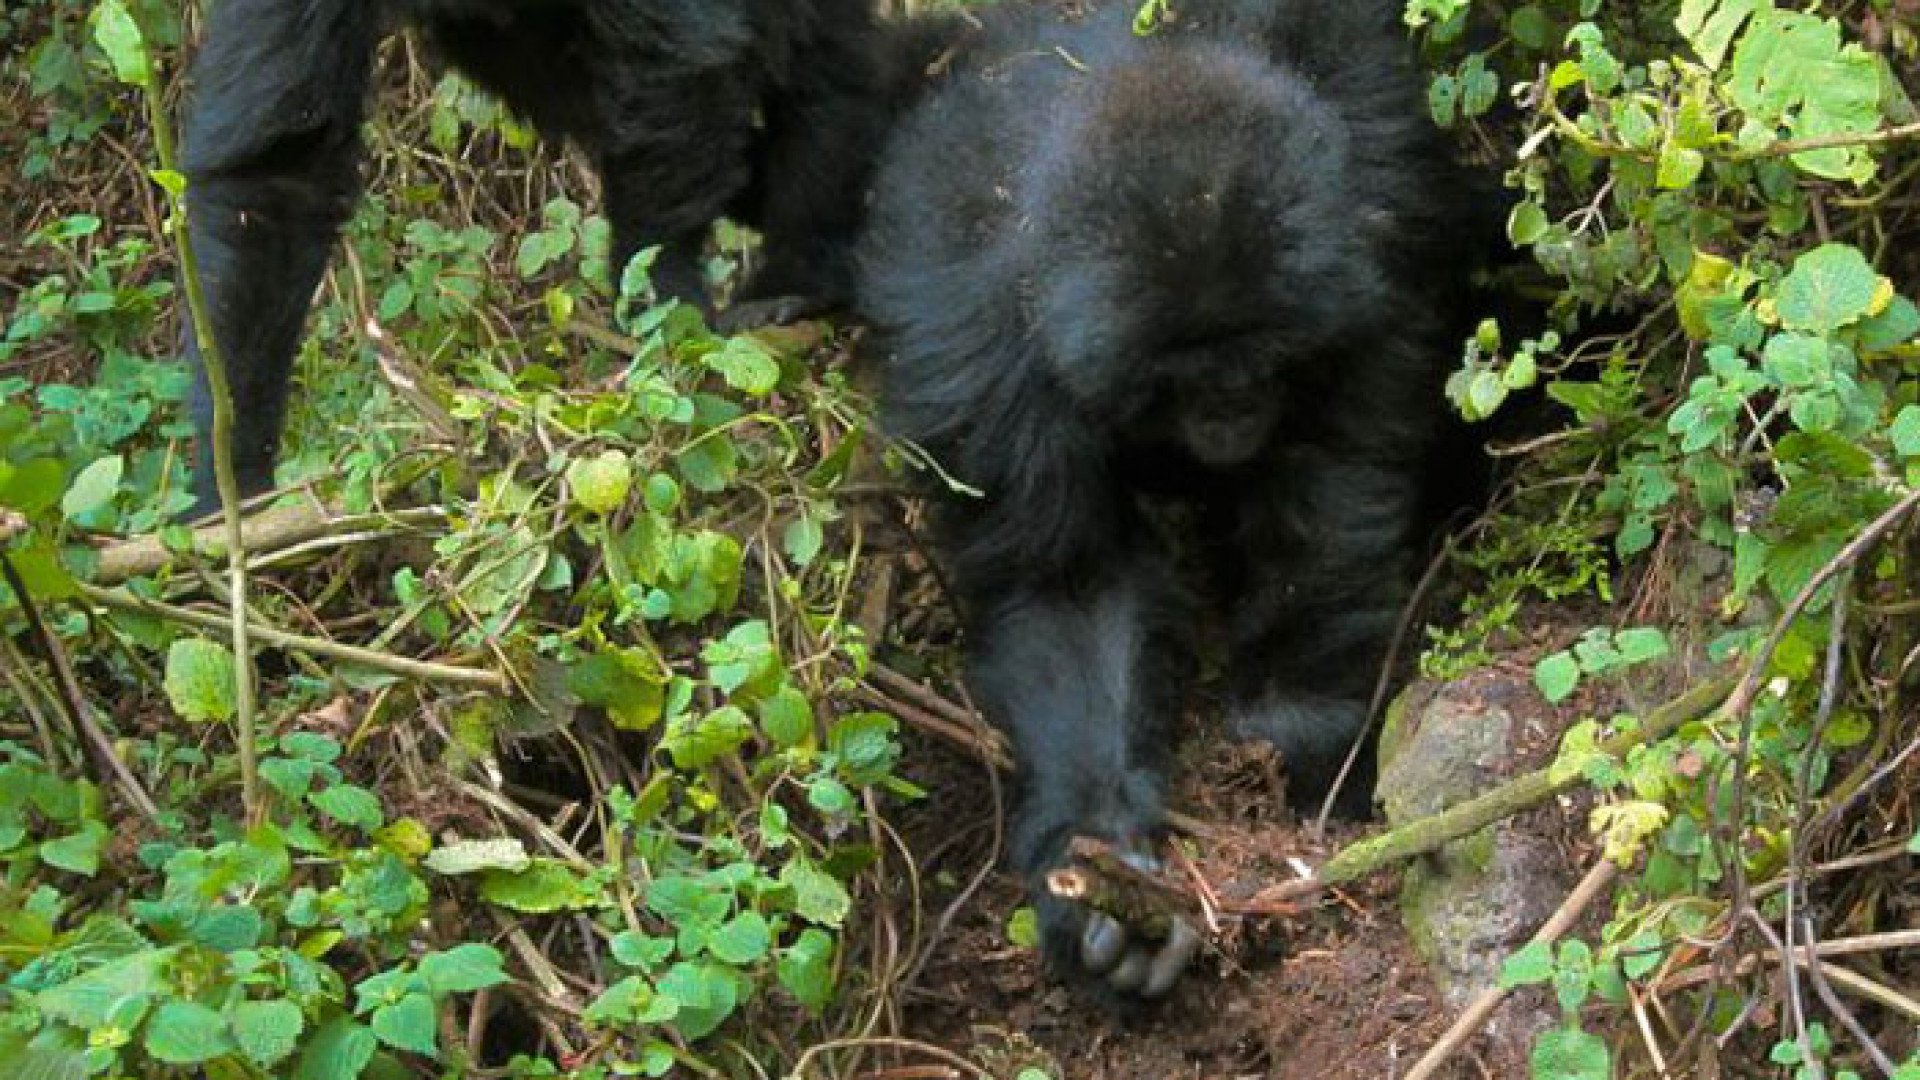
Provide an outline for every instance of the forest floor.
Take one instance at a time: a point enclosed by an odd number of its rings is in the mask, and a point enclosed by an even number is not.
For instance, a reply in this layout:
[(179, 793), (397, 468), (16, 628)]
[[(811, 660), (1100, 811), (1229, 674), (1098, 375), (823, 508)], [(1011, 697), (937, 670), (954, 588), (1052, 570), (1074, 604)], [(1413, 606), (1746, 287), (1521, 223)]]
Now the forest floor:
[[(904, 1001), (903, 1033), (961, 1054), (1006, 1077), (1031, 1064), (1072, 1080), (1159, 1079), (1384, 1080), (1404, 1074), (1452, 1022), (1459, 1009), (1445, 1001), (1400, 919), (1398, 872), (1377, 874), (1286, 917), (1222, 920), (1217, 947), (1190, 973), (1167, 1002), (1141, 1016), (1120, 1022), (1046, 977), (1034, 950), (1010, 944), (1007, 920), (1025, 901), (1018, 880), (996, 869), (968, 896), (968, 886), (994, 858), (997, 809), (985, 768), (947, 745), (921, 741), (909, 749), (910, 774), (929, 791), (926, 799), (894, 817), (918, 859), (925, 916), (946, 924)], [(1298, 876), (1300, 861), (1315, 864), (1374, 826), (1334, 822), (1323, 840), (1312, 839), (1312, 823), (1287, 808), (1275, 757), (1197, 722), (1187, 737), (1170, 804), (1207, 831), (1183, 839), (1191, 874), (1222, 900), (1242, 899)], [(1534, 768), (1550, 754), (1559, 730), (1551, 708), (1530, 688), (1530, 664), (1511, 657), (1472, 679), (1473, 692), (1516, 712), (1516, 729), (1528, 733), (1502, 772)], [(1525, 1077), (1525, 1039), (1475, 1038), (1441, 1077)], [(1520, 827), (1551, 839), (1564, 858), (1557, 870), (1569, 888), (1589, 857), (1577, 815), (1552, 805), (1525, 815)]]

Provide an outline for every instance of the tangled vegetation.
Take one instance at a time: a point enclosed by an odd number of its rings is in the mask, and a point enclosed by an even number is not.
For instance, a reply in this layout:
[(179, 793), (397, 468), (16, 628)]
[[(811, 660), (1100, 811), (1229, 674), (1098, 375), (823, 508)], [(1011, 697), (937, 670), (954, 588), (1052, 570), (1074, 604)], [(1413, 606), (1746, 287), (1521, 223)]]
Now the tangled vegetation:
[[(369, 155), (374, 178), (310, 322), (280, 499), (246, 537), (244, 589), (230, 584), (227, 538), (167, 524), (188, 503), (184, 371), (175, 362), (175, 177), (163, 133), (192, 16), (178, 0), (27, 0), (0, 11), (0, 147), (15, 164), (0, 229), (0, 602), (0, 1059), (27, 1076), (364, 1076), (857, 1075), (897, 1034), (898, 997), (936, 936), (897, 895), (916, 871), (887, 815), (919, 792), (901, 770), (901, 720), (996, 756), (974, 721), (882, 663), (871, 598), (894, 587), (869, 556), (903, 535), (866, 401), (824, 328), (720, 338), (675, 305), (649, 305), (644, 260), (616, 276), (574, 170), (463, 81), (432, 78), (403, 39), (389, 44)], [(1432, 113), (1514, 190), (1508, 231), (1530, 264), (1502, 285), (1548, 312), (1484, 323), (1447, 392), (1514, 464), (1501, 498), (1456, 544), (1475, 589), (1459, 622), (1431, 632), (1425, 671), (1455, 676), (1512, 648), (1528, 611), (1577, 603), (1603, 621), (1534, 668), (1540, 694), (1576, 708), (1583, 688), (1697, 649), (1715, 673), (1709, 708), (1583, 718), (1535, 794), (1593, 789), (1597, 871), (1616, 888), (1604, 920), (1511, 957), (1506, 983), (1550, 985), (1566, 1017), (1533, 1050), (1538, 1080), (1642, 1075), (1920, 1078), (1920, 894), (1920, 721), (1913, 697), (1920, 587), (1911, 514), (1920, 500), (1920, 153), (1920, 14), (1905, 0), (1779, 6), (1768, 0), (1408, 0), (1406, 16), (1433, 61)], [(713, 272), (727, 278), (749, 247), (729, 234)], [(1179, 0), (1154, 0), (1140, 24), (1178, 15)], [(1682, 635), (1691, 604), (1712, 633)]]

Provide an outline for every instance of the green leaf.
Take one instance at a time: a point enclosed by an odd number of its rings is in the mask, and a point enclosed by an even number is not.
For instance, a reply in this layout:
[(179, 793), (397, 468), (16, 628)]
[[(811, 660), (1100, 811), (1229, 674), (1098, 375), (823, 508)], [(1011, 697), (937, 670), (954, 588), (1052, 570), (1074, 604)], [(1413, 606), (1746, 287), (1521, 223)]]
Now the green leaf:
[(1682, 0), (1675, 26), (1710, 70), (1719, 68), (1737, 33), (1753, 13), (1766, 5), (1767, 0)]
[(1687, 188), (1697, 180), (1704, 168), (1705, 157), (1699, 150), (1688, 148), (1669, 142), (1662, 147), (1657, 164), (1656, 183), (1662, 189), (1675, 190)]
[(696, 717), (677, 717), (670, 721), (660, 744), (671, 756), (676, 768), (685, 770), (702, 768), (737, 751), (753, 734), (753, 724), (744, 711), (733, 705), (727, 705)]
[(780, 370), (776, 360), (759, 341), (750, 335), (741, 335), (727, 339), (721, 348), (707, 354), (704, 359), (708, 367), (721, 375), (731, 388), (752, 396), (764, 396), (778, 385)]
[(168, 651), (164, 681), (165, 690), (175, 712), (189, 722), (225, 722), (234, 716), (236, 666), (231, 652), (224, 646), (204, 638), (186, 637), (174, 641)]
[(1006, 937), (1010, 943), (1020, 948), (1033, 949), (1039, 947), (1039, 935), (1036, 910), (1032, 906), (1022, 905), (1014, 910), (1008, 918), (1005, 929)]
[(851, 909), (851, 899), (844, 885), (836, 878), (801, 857), (797, 857), (782, 868), (778, 880), (794, 892), (793, 909), (799, 916), (820, 926), (837, 929), (845, 920)]
[(373, 793), (356, 785), (341, 783), (309, 794), (306, 800), (317, 809), (339, 823), (371, 832), (381, 827), (384, 821), (383, 812), (378, 799)]
[(502, 871), (485, 871), (480, 881), (479, 892), (483, 899), (508, 909), (529, 914), (548, 913), (564, 909), (589, 907), (597, 900), (598, 892), (563, 863), (548, 859), (536, 859), (524, 870), (514, 873)]
[(653, 655), (638, 648), (613, 648), (584, 658), (567, 670), (568, 689), (583, 703), (605, 709), (617, 728), (632, 731), (648, 730), (660, 720), (665, 702), (665, 688), (668, 676)]
[(1528, 200), (1516, 204), (1510, 213), (1507, 229), (1510, 240), (1517, 246), (1531, 245), (1546, 232), (1549, 222), (1544, 210), (1536, 201)]
[(389, 1046), (434, 1058), (438, 1056), (437, 1031), (438, 1017), (433, 1001), (424, 993), (408, 993), (396, 1002), (375, 1008), (370, 1021), (371, 1030), (379, 1040)]
[(1546, 982), (1553, 978), (1554, 966), (1551, 944), (1536, 941), (1529, 943), (1508, 957), (1502, 964), (1499, 974), (1499, 985), (1506, 989)]
[(503, 959), (498, 950), (484, 944), (466, 943), (442, 952), (430, 953), (420, 959), (417, 970), (433, 996), (470, 992), (506, 982), (509, 978), (502, 967)]
[(574, 501), (588, 512), (602, 516), (609, 514), (623, 505), (631, 488), (633, 476), (632, 464), (626, 455), (619, 450), (609, 449), (592, 458), (577, 459), (567, 468), (566, 479)]
[(1668, 655), (1669, 645), (1663, 632), (1657, 628), (1643, 627), (1619, 631), (1614, 637), (1614, 643), (1620, 655), (1620, 664), (1627, 665), (1640, 663)]
[(1549, 702), (1557, 704), (1571, 694), (1578, 684), (1580, 677), (1580, 668), (1572, 654), (1566, 651), (1560, 651), (1543, 658), (1536, 664), (1534, 679), (1536, 686)]
[(776, 974), (779, 984), (804, 1006), (814, 1010), (822, 1009), (831, 1001), (833, 990), (834, 941), (831, 935), (817, 928), (806, 928), (792, 945), (783, 950), (776, 966)]
[(767, 955), (771, 945), (771, 929), (766, 919), (756, 911), (746, 911), (734, 917), (708, 936), (707, 949), (719, 960), (739, 967), (755, 963)]
[(34, 1003), (41, 1013), (76, 1027), (91, 1029), (106, 1026), (118, 1003), (133, 997), (162, 995), (170, 990), (161, 972), (178, 952), (174, 948), (143, 950), (106, 963), (38, 994)]
[(1610, 1057), (1605, 1041), (1576, 1027), (1548, 1030), (1536, 1040), (1530, 1063), (1534, 1077), (1544, 1080), (1607, 1080), (1611, 1076)]
[(121, 0), (102, 0), (92, 12), (93, 37), (108, 58), (118, 81), (145, 89), (152, 84), (152, 69), (141, 30)]
[(901, 749), (894, 738), (898, 725), (892, 717), (879, 712), (863, 712), (845, 716), (834, 722), (828, 733), (828, 748), (840, 761), (841, 773), (855, 784), (870, 784), (882, 782), (891, 774)]
[(233, 1045), (228, 1035), (226, 1019), (217, 1011), (191, 1001), (170, 1001), (160, 1005), (146, 1025), (143, 1042), (147, 1053), (157, 1060), (172, 1065), (195, 1065), (210, 1061), (232, 1051)]
[(103, 823), (91, 819), (81, 822), (80, 831), (71, 835), (42, 843), (37, 851), (42, 862), (59, 869), (90, 877), (98, 871), (102, 852), (111, 834)]
[[(1782, 128), (1790, 139), (1801, 140), (1863, 135), (1874, 130), (1881, 121), (1881, 63), (1858, 44), (1842, 44), (1839, 22), (1809, 14), (1763, 6), (1735, 49), (1726, 91), (1747, 117), (1740, 140), (1741, 147), (1754, 150), (1770, 145)], [(1845, 145), (1797, 153), (1790, 159), (1798, 169), (1829, 179), (1862, 181), (1872, 174), (1871, 158), (1864, 147)]]
[(243, 1053), (256, 1064), (264, 1068), (273, 1066), (292, 1054), (305, 1025), (300, 1009), (287, 1000), (241, 1001), (228, 1011), (234, 1038)]
[(76, 520), (107, 506), (118, 492), (126, 464), (119, 454), (98, 458), (84, 468), (74, 477), (61, 501), (62, 513), (68, 521)]
[(812, 514), (804, 513), (788, 522), (783, 530), (782, 541), (783, 549), (791, 560), (800, 567), (809, 566), (818, 555), (824, 545), (825, 534), (822, 525)]
[(678, 1010), (671, 1023), (686, 1039), (695, 1040), (711, 1034), (738, 1006), (739, 991), (733, 975), (719, 965), (696, 961), (677, 963), (665, 973), (657, 983), (657, 992), (677, 1002)]
[(761, 728), (780, 747), (796, 747), (807, 743), (814, 737), (814, 720), (811, 704), (804, 693), (790, 685), (783, 685), (780, 689), (759, 704), (758, 711)]
[(366, 1068), (377, 1048), (376, 1037), (366, 1026), (346, 1016), (339, 1016), (320, 1026), (308, 1040), (293, 1074), (293, 1080), (356, 1080)]
[(1576, 1009), (1588, 998), (1591, 989), (1593, 972), (1593, 958), (1591, 948), (1583, 941), (1576, 939), (1567, 941), (1561, 945), (1552, 980), (1557, 998), (1564, 1012)]
[(453, 876), (489, 870), (522, 871), (531, 863), (523, 842), (516, 838), (499, 839), (454, 841), (434, 848), (424, 859), (424, 865), (439, 874)]
[(1903, 407), (1895, 417), (1888, 430), (1888, 434), (1897, 453), (1904, 458), (1920, 456), (1920, 405), (1908, 405)]

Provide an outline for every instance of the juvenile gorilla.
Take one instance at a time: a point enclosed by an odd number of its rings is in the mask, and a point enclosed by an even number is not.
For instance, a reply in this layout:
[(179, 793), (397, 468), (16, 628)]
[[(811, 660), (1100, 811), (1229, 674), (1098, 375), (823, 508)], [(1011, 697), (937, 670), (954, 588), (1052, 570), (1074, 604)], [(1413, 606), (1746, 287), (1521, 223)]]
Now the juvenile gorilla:
[[(414, 25), (437, 54), (526, 116), (547, 137), (572, 139), (588, 153), (602, 180), (617, 269), (644, 245), (665, 245), (653, 278), (665, 294), (706, 306), (699, 255), (709, 223), (726, 213), (765, 233), (765, 266), (736, 298), (735, 322), (791, 315), (842, 299), (851, 285), (848, 255), (871, 161), (892, 107), (880, 83), (870, 0), (223, 0), (214, 6), (193, 77), (185, 141), (191, 221), (210, 302), (213, 328), (231, 375), (237, 421), (233, 450), (244, 494), (271, 487), (291, 365), (308, 305), (358, 190), (358, 137), (376, 44), (399, 22)], [(202, 371), (194, 406), (199, 430), (198, 513), (215, 509), (208, 396)]]
[[(1188, 928), (1157, 941), (1047, 896), (1042, 881), (1076, 834), (1103, 838), (1144, 860), (1161, 832), (1171, 730), (1201, 611), (1176, 568), (1176, 548), (1199, 555), (1224, 624), (1232, 714), (1239, 730), (1280, 747), (1295, 797), (1324, 795), (1359, 728), (1406, 586), (1428, 463), (1466, 263), (1480, 243), (1463, 181), (1429, 122), (1391, 0), (1179, 0), (1174, 23), (1145, 38), (1131, 33), (1134, 0), (998, 8), (954, 59), (951, 80), (901, 122), (876, 174), (876, 200), (860, 250), (859, 299), (887, 354), (884, 411), (893, 432), (919, 444), (980, 498), (947, 493), (939, 540), (968, 624), (971, 682), (985, 710), (1011, 731), (1024, 775), (1011, 859), (1035, 892), (1048, 959), (1126, 1001), (1165, 994), (1198, 948)], [(1145, 504), (1183, 505), (1188, 535), (1167, 544)], [(1365, 775), (1344, 786), (1343, 810), (1365, 813), (1372, 785)]]

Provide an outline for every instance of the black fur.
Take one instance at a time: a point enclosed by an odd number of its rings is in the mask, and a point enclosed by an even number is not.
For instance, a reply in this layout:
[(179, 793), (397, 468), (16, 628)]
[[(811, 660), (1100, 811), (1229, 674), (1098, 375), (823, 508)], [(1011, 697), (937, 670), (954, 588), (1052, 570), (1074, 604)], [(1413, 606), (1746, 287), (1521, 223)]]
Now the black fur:
[[(723, 213), (763, 230), (766, 264), (736, 299), (736, 310), (790, 313), (843, 300), (851, 282), (848, 257), (871, 160), (896, 103), (880, 65), (869, 0), (223, 0), (215, 5), (194, 69), (185, 140), (191, 222), (219, 342), (231, 375), (237, 420), (234, 450), (241, 488), (249, 495), (271, 486), (291, 367), (306, 309), (358, 190), (359, 135), (375, 46), (396, 24), (412, 24), (440, 56), (524, 114), (548, 137), (571, 139), (588, 153), (602, 180), (616, 272), (644, 245), (665, 245), (653, 277), (663, 293), (706, 306), (699, 255), (708, 225)], [(201, 450), (196, 480), (202, 512), (214, 509), (209, 400), (203, 374), (194, 400)]]
[[(1125, 929), (1050, 900), (1039, 883), (1075, 835), (1097, 836), (1143, 852), (1161, 832), (1171, 730), (1199, 614), (1146, 505), (1184, 505), (1187, 549), (1215, 570), (1209, 594), (1226, 627), (1232, 712), (1241, 732), (1270, 739), (1283, 750), (1294, 795), (1324, 794), (1355, 736), (1408, 585), (1427, 461), (1444, 408), (1440, 382), (1459, 341), (1451, 333), (1482, 216), (1429, 121), (1393, 0), (1176, 0), (1178, 22), (1145, 39), (1130, 32), (1134, 0), (999, 7), (954, 60), (952, 80), (903, 120), (883, 157), (861, 260), (858, 295), (888, 354), (884, 412), (893, 432), (922, 446), (981, 498), (947, 496), (940, 540), (969, 625), (971, 681), (984, 708), (1012, 732), (1024, 777), (1011, 861), (1035, 889), (1049, 959), (1097, 975), (1125, 998), (1164, 992), (1193, 948), (1114, 943)], [(1348, 782), (1343, 810), (1367, 812), (1371, 775)]]

